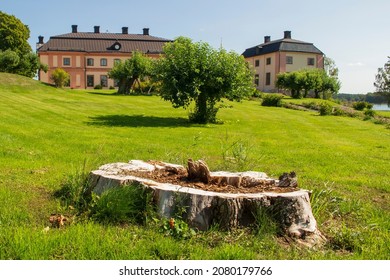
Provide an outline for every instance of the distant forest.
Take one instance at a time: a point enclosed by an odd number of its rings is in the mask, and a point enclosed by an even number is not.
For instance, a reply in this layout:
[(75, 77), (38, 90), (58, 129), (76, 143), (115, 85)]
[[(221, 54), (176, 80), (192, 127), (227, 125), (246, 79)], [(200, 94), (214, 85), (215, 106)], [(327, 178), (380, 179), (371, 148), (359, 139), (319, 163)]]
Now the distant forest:
[(352, 101), (350, 102), (357, 101), (365, 101), (371, 103), (378, 104), (387, 103), (387, 101), (385, 97), (384, 96), (380, 96), (375, 93), (359, 94), (354, 94), (341, 93), (333, 95), (333, 99), (345, 101)]

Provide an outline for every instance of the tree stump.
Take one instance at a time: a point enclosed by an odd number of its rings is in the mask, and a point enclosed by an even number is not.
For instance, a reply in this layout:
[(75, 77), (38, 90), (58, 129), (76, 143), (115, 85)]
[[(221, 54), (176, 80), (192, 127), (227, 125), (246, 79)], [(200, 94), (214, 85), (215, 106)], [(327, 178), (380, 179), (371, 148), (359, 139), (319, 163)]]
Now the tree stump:
[[(210, 172), (206, 164), (202, 161), (195, 161), (189, 160), (187, 169), (180, 165), (153, 161), (149, 162), (133, 160), (128, 163), (114, 163), (101, 166), (98, 170), (92, 171), (90, 175), (94, 192), (100, 194), (108, 189), (137, 183), (152, 191), (154, 201), (159, 215), (169, 219), (175, 215), (175, 211), (179, 206), (186, 210), (183, 218), (192, 227), (202, 230), (208, 230), (213, 224), (217, 224), (224, 229), (229, 229), (239, 226), (248, 226), (255, 222), (255, 214), (259, 208), (266, 209), (272, 219), (276, 221), (281, 231), (288, 236), (305, 244), (311, 245), (322, 243), (325, 239), (317, 228), (317, 224), (311, 210), (309, 195), (309, 191), (297, 189), (292, 191), (283, 191), (244, 193), (216, 192), (178, 185), (167, 182), (158, 182), (149, 178), (151, 173), (172, 172), (182, 175), (188, 173), (188, 182), (190, 186), (194, 180), (200, 180), (202, 184), (218, 184), (226, 185), (232, 183), (237, 188), (244, 186), (251, 188), (260, 184), (268, 184), (282, 189), (286, 188), (288, 180), (284, 181), (283, 186), (278, 187), (279, 181), (268, 177), (265, 173), (252, 171), (239, 173), (219, 172)], [(296, 184), (296, 179), (292, 179), (292, 184)]]

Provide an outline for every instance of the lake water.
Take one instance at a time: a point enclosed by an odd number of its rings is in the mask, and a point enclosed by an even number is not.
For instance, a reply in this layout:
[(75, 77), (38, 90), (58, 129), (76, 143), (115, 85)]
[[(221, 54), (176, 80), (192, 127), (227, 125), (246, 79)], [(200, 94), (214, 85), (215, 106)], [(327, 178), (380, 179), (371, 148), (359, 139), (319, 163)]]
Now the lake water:
[(375, 110), (386, 111), (390, 111), (390, 106), (389, 108), (388, 104), (384, 103), (380, 104), (374, 104), (372, 109)]

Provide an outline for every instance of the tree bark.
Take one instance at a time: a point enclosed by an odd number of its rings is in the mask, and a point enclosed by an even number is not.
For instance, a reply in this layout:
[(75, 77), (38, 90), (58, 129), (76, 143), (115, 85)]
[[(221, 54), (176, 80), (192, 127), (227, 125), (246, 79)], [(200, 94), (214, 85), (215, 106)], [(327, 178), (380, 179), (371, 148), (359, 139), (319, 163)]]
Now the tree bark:
[(132, 86), (134, 83), (135, 79), (133, 78), (124, 78), (126, 79), (122, 79), (120, 82), (118, 90), (118, 94), (130, 95), (130, 90)]

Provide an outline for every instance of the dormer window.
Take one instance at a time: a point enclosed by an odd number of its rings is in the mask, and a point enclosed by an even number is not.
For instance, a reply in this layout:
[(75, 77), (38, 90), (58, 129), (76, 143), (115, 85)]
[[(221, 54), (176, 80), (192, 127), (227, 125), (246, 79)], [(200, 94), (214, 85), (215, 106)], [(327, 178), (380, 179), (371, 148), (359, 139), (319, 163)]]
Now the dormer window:
[(111, 47), (111, 49), (116, 50), (120, 50), (121, 48), (121, 44), (119, 42), (115, 42)]

